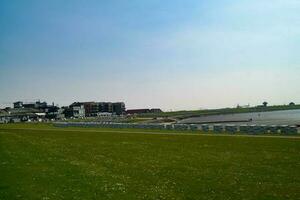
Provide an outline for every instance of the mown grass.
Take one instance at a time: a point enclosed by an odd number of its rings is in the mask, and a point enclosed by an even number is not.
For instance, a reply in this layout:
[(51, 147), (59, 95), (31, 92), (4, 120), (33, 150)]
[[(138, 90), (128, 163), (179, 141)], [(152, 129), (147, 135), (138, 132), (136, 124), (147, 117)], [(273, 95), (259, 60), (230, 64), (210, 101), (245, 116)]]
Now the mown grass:
[(290, 138), (225, 137), (221, 136), (216, 137), (203, 135), (139, 134), (134, 131), (121, 133), (117, 132), (113, 133), (100, 128), (103, 132), (96, 132), (92, 129), (72, 128), (65, 129), (55, 128), (50, 125), (26, 124), (17, 125), (0, 125), (0, 199), (160, 199), (300, 199), (300, 139)]

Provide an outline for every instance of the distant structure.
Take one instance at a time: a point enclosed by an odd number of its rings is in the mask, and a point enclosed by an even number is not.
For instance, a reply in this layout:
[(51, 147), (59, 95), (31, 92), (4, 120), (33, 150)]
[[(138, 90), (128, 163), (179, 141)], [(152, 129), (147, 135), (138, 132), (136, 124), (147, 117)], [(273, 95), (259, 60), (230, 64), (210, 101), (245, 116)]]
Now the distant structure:
[(81, 118), (85, 117), (85, 109), (83, 104), (78, 102), (76, 102), (72, 103), (69, 107), (64, 107), (64, 113), (67, 119), (68, 118)]
[(14, 108), (23, 108), (23, 102), (19, 101), (14, 103), (13, 102)]
[(0, 109), (0, 123), (18, 122), (33, 121), (44, 121), (65, 120), (68, 118), (82, 118), (89, 117), (108, 118), (120, 116), (125, 115), (125, 114), (130, 115), (150, 113), (160, 113), (163, 111), (159, 108), (145, 109), (136, 109), (126, 110), (125, 103), (123, 102), (96, 102), (92, 101), (86, 102), (75, 102), (68, 106), (61, 107), (55, 106), (54, 102), (50, 105), (47, 104), (47, 102), (38, 100), (34, 102), (29, 102), (17, 101), (13, 103), (13, 108), (8, 107), (4, 109)]
[(113, 113), (117, 114), (118, 115), (124, 114), (126, 113), (126, 109), (125, 104), (124, 102), (115, 102), (117, 103), (112, 103), (112, 107)]
[(46, 102), (42, 102), (38, 101), (35, 102), (25, 103), (21, 101), (18, 101), (13, 103), (15, 109), (16, 108), (26, 108), (39, 109), (43, 109), (47, 107), (48, 106)]
[(67, 116), (78, 117), (90, 117), (97, 116), (101, 115), (98, 113), (109, 113), (119, 115), (125, 114), (125, 103), (123, 102), (75, 102), (68, 107), (70, 108), (67, 112)]
[(4, 109), (0, 110), (0, 123), (16, 122), (29, 121), (40, 121), (57, 119), (61, 119), (65, 118), (64, 114), (63, 113), (63, 109), (59, 108), (58, 106), (50, 105), (49, 105), (45, 102), (36, 101), (36, 102), (25, 103), (21, 101), (18, 101), (13, 103), (13, 108), (8, 107)]
[(137, 114), (153, 113), (161, 113), (162, 111), (162, 110), (158, 108), (154, 108), (152, 109), (134, 109), (126, 110), (126, 114), (130, 115)]

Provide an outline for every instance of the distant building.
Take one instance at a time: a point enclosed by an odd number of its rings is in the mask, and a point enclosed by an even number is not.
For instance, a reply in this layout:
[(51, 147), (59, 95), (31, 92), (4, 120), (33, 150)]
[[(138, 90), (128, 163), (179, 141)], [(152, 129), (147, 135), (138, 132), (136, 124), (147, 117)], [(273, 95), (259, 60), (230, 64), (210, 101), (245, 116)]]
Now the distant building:
[(72, 108), (71, 108), (67, 106), (63, 106), (65, 107), (62, 107), (63, 113), (65, 117), (65, 118), (69, 118), (73, 117), (73, 112)]
[(162, 111), (162, 110), (158, 108), (154, 108), (149, 111), (152, 113), (161, 113)]
[(126, 110), (126, 114), (131, 114), (129, 115), (136, 114), (141, 114), (150, 113), (150, 109), (128, 109), (130, 110)]
[(126, 111), (125, 104), (126, 103), (121, 102), (117, 102), (112, 104), (113, 108), (113, 113), (114, 113), (118, 115), (125, 114), (125, 109)]
[(112, 113), (113, 111), (113, 104), (110, 102), (103, 102), (101, 103), (104, 107), (103, 106), (104, 110), (99, 111), (101, 112), (105, 112)]
[(79, 106), (76, 106), (72, 107), (73, 113), (73, 117), (78, 118), (86, 117), (85, 116), (85, 110), (83, 105)]
[(85, 114), (85, 116), (90, 117), (94, 116), (98, 116), (98, 113), (110, 113), (119, 115), (124, 114), (125, 114), (125, 103), (121, 102), (113, 102), (115, 103), (109, 102), (76, 102), (70, 105), (70, 107), (71, 107), (76, 104), (76, 105), (80, 104), (84, 106)]
[(96, 116), (98, 111), (99, 111), (99, 105), (97, 103), (93, 102), (82, 102), (82, 103), (84, 106), (85, 112), (85, 116)]
[[(36, 120), (36, 119), (40, 120), (42, 117), (42, 120), (47, 119), (61, 119), (74, 117), (75, 118), (80, 118), (84, 117), (108, 115), (109, 112), (112, 115), (120, 115), (125, 114), (125, 103), (121, 102), (75, 102), (70, 105), (71, 106), (59, 108), (58, 106), (54, 106), (54, 102), (52, 105), (49, 105), (45, 102), (37, 101), (35, 102), (25, 103), (21, 101), (13, 102), (14, 107), (13, 109), (9, 108), (0, 112), (1, 121), (7, 121), (7, 119), (16, 119), (13, 121), (25, 121), (30, 119)], [(104, 112), (106, 114), (100, 114)]]
[(68, 113), (70, 117), (79, 118), (85, 117), (85, 111), (84, 104), (79, 102), (74, 102), (76, 103), (71, 104), (69, 107)]
[(23, 108), (23, 102), (19, 101), (18, 102), (14, 102), (13, 104), (15, 109), (16, 108)]
[(36, 101), (36, 102), (25, 103), (21, 101), (18, 101), (13, 103), (15, 109), (16, 108), (25, 108), (40, 109), (45, 109), (43, 108), (47, 107), (47, 103), (45, 102)]
[(135, 114), (139, 114), (154, 113), (161, 113), (162, 111), (162, 110), (158, 108), (155, 108), (151, 109), (132, 109), (126, 110), (126, 114), (131, 115)]
[(9, 122), (13, 122), (32, 121), (37, 121), (44, 120), (46, 115), (46, 113), (41, 110), (32, 108), (7, 108), (3, 110), (1, 110), (0, 115), (0, 121)]
[(0, 109), (0, 123), (8, 123), (9, 121), (8, 115), (9, 116), (8, 112), (4, 109)]
[(37, 106), (35, 103), (26, 103), (25, 105), (24, 103), (22, 108), (30, 108), (34, 109), (38, 107)]
[(59, 106), (49, 106), (49, 107), (45, 109), (46, 114), (46, 118), (49, 119), (64, 119), (65, 117), (64, 113), (64, 109), (62, 108), (57, 107)]
[(43, 113), (42, 116), (48, 119), (60, 119), (64, 118), (62, 111), (64, 111), (57, 106), (54, 106), (54, 102), (52, 105), (49, 105), (45, 102), (37, 101), (35, 102), (25, 103), (21, 101), (19, 101), (14, 103), (13, 102), (14, 108), (19, 110), (19, 112), (27, 113), (25, 112), (30, 113), (30, 110), (36, 110), (37, 113)]

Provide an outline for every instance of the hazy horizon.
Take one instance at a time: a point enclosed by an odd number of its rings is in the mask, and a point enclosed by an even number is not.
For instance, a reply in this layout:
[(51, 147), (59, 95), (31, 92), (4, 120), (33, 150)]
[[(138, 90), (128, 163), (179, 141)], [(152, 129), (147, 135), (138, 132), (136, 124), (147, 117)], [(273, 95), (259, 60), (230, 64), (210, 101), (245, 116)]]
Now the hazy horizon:
[(204, 108), (218, 108), (249, 104), (254, 106), (266, 101), (273, 105), (293, 102), (300, 103), (300, 90), (299, 85), (300, 67), (300, 1), (294, 0), (222, 0), (205, 1), (201, 0), (143, 1), (132, 0), (116, 1), (83, 1), (75, 0), (71, 1), (3, 0), (0, 4), (0, 107), (19, 100), (33, 101), (37, 99), (61, 105), (68, 105), (75, 101), (124, 101), (127, 108), (160, 108), (166, 111), (173, 110), (188, 110)]

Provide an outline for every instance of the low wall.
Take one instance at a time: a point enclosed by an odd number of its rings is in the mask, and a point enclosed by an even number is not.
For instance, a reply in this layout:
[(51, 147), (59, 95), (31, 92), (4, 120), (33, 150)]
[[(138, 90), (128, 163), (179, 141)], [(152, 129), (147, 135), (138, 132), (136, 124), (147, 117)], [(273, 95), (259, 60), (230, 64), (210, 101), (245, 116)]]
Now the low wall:
[(166, 130), (189, 131), (198, 131), (200, 130), (204, 132), (219, 133), (229, 133), (233, 134), (237, 133), (246, 134), (250, 134), (254, 135), (259, 134), (275, 134), (273, 135), (280, 134), (291, 135), (298, 134), (298, 128), (295, 126), (289, 126), (285, 125), (281, 126), (273, 125), (239, 125), (227, 124), (229, 125), (213, 124), (214, 125), (203, 124), (199, 126), (194, 124), (139, 124), (123, 123), (101, 122), (56, 122), (52, 124), (56, 127), (84, 127), (107, 128), (116, 128), (120, 129), (124, 128), (140, 129)]

